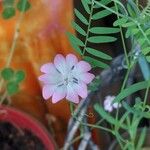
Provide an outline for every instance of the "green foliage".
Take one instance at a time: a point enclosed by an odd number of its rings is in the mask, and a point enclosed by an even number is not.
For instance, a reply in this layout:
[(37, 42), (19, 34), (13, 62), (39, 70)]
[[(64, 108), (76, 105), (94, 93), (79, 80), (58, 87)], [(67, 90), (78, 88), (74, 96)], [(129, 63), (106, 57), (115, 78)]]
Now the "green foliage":
[[(106, 10), (101, 10), (103, 11), (98, 12), (92, 16), (92, 19), (95, 20), (101, 19), (108, 16), (112, 14), (110, 11)], [(114, 9), (114, 7), (110, 8), (113, 9)]]
[(146, 128), (143, 128), (141, 134), (139, 138), (139, 140), (137, 144), (136, 150), (141, 150), (143, 145), (145, 141), (146, 133)]
[(102, 52), (92, 48), (88, 47), (87, 49), (86, 47), (86, 51), (90, 54), (97, 57), (107, 60), (111, 60), (112, 58), (112, 57)]
[(150, 80), (146, 81), (144, 81), (136, 83), (121, 91), (114, 100), (113, 102), (116, 103), (114, 102), (119, 102), (128, 96), (140, 90), (145, 89), (150, 86)]
[(103, 110), (105, 109), (101, 108), (103, 107), (98, 104), (95, 104), (94, 107), (95, 111), (102, 117), (105, 118), (106, 121), (114, 125), (115, 125), (117, 120), (111, 116), (105, 111)]
[(14, 16), (15, 16), (15, 8), (13, 7), (7, 7), (3, 10), (2, 15), (2, 16), (4, 19), (8, 19)]
[(2, 1), (3, 7), (2, 16), (4, 19), (8, 19), (13, 17), (13, 15), (14, 17), (16, 13), (16, 9), (17, 9), (21, 12), (26, 12), (31, 6), (30, 2), (27, 0), (21, 0), (17, 1), (13, 0), (4, 0)]
[(28, 10), (31, 6), (31, 5), (28, 0), (19, 0), (19, 2), (17, 4), (17, 8), (19, 11), (24, 12)]
[(15, 0), (3, 0), (2, 2), (4, 7), (10, 7), (14, 5)]
[(1, 72), (1, 77), (5, 80), (6, 88), (8, 94), (11, 95), (15, 94), (17, 91), (18, 93), (19, 87), (20, 82), (21, 82), (25, 79), (25, 75), (24, 71), (20, 70), (15, 71), (11, 68), (4, 68)]
[(91, 63), (92, 67), (97, 67), (104, 68), (105, 69), (109, 67), (110, 66), (100, 61), (95, 59), (88, 56), (85, 56), (84, 59), (86, 61), (90, 63)]
[[(90, 42), (91, 44), (96, 43), (94, 44), (108, 43), (113, 42), (117, 40), (116, 38), (111, 35), (117, 33), (121, 30), (118, 28), (102, 27), (92, 26), (92, 22), (103, 18), (106, 17), (107, 17), (113, 13), (108, 10), (104, 9), (100, 9), (100, 6), (97, 5), (95, 0), (81, 0), (82, 5), (84, 10), (85, 10), (86, 14), (89, 17), (85, 17), (79, 10), (75, 9), (74, 11), (75, 15), (78, 19), (81, 22), (79, 23), (73, 22), (72, 25), (77, 32), (83, 36), (83, 38), (82, 40), (70, 33), (67, 33), (67, 35), (73, 48), (82, 56), (84, 60), (88, 61), (94, 67), (107, 68), (108, 66), (106, 63), (102, 62), (103, 59), (107, 61), (113, 59), (109, 55), (101, 51), (90, 46), (89, 47)], [(103, 4), (107, 5), (112, 2), (110, 1), (112, 0), (101, 0), (100, 2)], [(85, 28), (84, 30), (81, 24), (82, 24), (86, 27), (86, 31)], [(115, 10), (115, 7), (114, 6), (110, 8), (114, 10)], [(97, 10), (95, 14), (94, 11), (94, 10)]]
[(17, 70), (19, 71), (16, 71), (15, 76), (15, 80), (16, 82), (20, 82), (24, 80), (25, 78), (25, 72), (21, 70)]
[[(75, 15), (78, 19), (79, 23), (73, 22), (72, 24), (75, 30), (80, 34), (79, 38), (75, 36), (70, 33), (67, 34), (72, 45), (75, 50), (81, 55), (83, 59), (91, 63), (92, 67), (108, 68), (109, 66), (104, 61), (108, 61), (112, 59), (109, 55), (104, 52), (93, 47), (92, 45), (94, 45), (113, 42), (117, 40), (113, 35), (119, 32), (121, 33), (123, 46), (126, 52), (126, 47), (123, 33), (125, 32), (125, 37), (131, 39), (131, 50), (129, 53), (125, 52), (126, 60), (129, 58), (129, 63), (127, 63), (127, 73), (124, 80), (121, 90), (116, 97), (112, 103), (116, 103), (122, 104), (123, 109), (126, 112), (121, 115), (122, 116), (118, 115), (119, 111), (119, 107), (116, 113), (116, 117), (112, 116), (111, 113), (106, 112), (103, 107), (98, 104), (94, 105), (94, 109), (100, 116), (102, 118), (107, 121), (107, 123), (111, 124), (111, 129), (116, 137), (119, 143), (123, 143), (122, 149), (141, 149), (144, 142), (146, 131), (145, 127), (142, 131), (137, 143), (135, 143), (137, 132), (138, 126), (142, 118), (150, 119), (150, 106), (146, 102), (150, 85), (150, 72), (149, 68), (150, 56), (150, 17), (150, 0), (147, 1), (147, 6), (141, 9), (137, 3), (137, 1), (128, 0), (126, 6), (119, 0), (81, 0), (81, 2), (86, 14), (83, 15), (79, 10), (75, 9)], [(125, 88), (125, 86), (129, 78), (130, 73), (133, 66), (138, 62), (145, 81), (141, 81), (133, 84)], [(97, 21), (106, 17), (108, 17), (112, 14), (116, 14), (117, 18), (113, 24), (114, 27), (101, 27), (92, 25), (93, 21)], [(125, 99), (137, 92), (142, 90), (146, 90), (143, 102), (140, 98), (135, 99), (135, 103), (132, 107), (125, 101)], [(121, 128), (129, 133), (129, 140), (124, 140), (119, 131)], [(96, 91), (100, 81), (96, 80), (88, 87), (92, 91)], [(135, 46), (139, 47), (140, 51), (136, 50)], [(133, 52), (136, 54), (132, 57)]]
[(103, 107), (98, 104), (95, 104), (94, 107), (95, 111), (103, 118), (109, 123), (116, 126), (116, 127), (120, 127), (126, 129), (126, 127), (122, 122), (120, 125), (120, 122), (114, 118), (109, 114), (105, 111), (104, 111)]
[(94, 27), (89, 30), (91, 33), (98, 34), (110, 34), (117, 33), (121, 30), (119, 28), (115, 28), (105, 27)]
[(148, 62), (150, 62), (150, 58), (149, 53), (150, 55), (150, 48), (149, 50), (150, 44), (150, 35), (149, 22), (150, 10), (149, 12), (150, 5), (150, 1), (148, 0), (147, 5), (142, 11), (139, 10), (137, 5), (133, 2), (135, 1), (129, 1), (126, 8), (128, 12), (128, 15), (122, 15), (114, 22), (114, 26), (120, 26), (127, 29), (126, 32), (125, 37), (128, 38), (133, 38), (140, 47), (143, 55), (144, 55)]
[(98, 88), (101, 82), (99, 76), (98, 76), (96, 77), (95, 77), (93, 81), (89, 84), (88, 89), (89, 90), (93, 92), (98, 90)]
[(9, 68), (5, 68), (1, 71), (1, 75), (4, 80), (10, 80), (12, 77), (13, 79), (14, 73), (13, 69)]
[(145, 8), (144, 7), (141, 13), (141, 16), (146, 16), (150, 17), (150, 0), (147, 0), (147, 4)]
[(18, 83), (11, 81), (7, 83), (6, 88), (9, 95), (12, 95), (18, 92), (19, 88), (19, 87)]
[(88, 40), (89, 42), (94, 43), (107, 43), (116, 41), (116, 38), (115, 37), (107, 36), (91, 36), (93, 37), (89, 37)]

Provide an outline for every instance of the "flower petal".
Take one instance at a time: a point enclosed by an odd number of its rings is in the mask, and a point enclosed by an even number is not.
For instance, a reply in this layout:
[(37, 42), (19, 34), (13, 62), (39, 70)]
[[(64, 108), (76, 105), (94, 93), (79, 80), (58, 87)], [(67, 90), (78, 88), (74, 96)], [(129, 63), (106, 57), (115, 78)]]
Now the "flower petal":
[(40, 72), (51, 74), (57, 74), (58, 72), (56, 69), (54, 64), (52, 63), (48, 63), (43, 65), (42, 65), (40, 69), (42, 71)]
[(87, 85), (85, 83), (81, 82), (78, 84), (76, 84), (76, 83), (72, 85), (77, 93), (77, 94), (83, 98), (86, 98), (88, 94)]
[(62, 85), (64, 86), (61, 86), (57, 87), (53, 94), (52, 98), (52, 102), (55, 103), (56, 103), (62, 99), (66, 96), (66, 86)]
[(56, 87), (57, 86), (51, 85), (45, 85), (42, 90), (42, 94), (45, 100), (49, 99), (52, 95), (53, 94)]
[(66, 74), (67, 72), (67, 68), (66, 61), (63, 55), (59, 54), (57, 54), (54, 59), (54, 64), (58, 71), (62, 73), (62, 74)]
[(89, 84), (95, 77), (95, 75), (90, 73), (83, 73), (79, 74), (77, 78), (87, 84)]
[(91, 65), (88, 63), (84, 61), (79, 61), (76, 65), (74, 71), (75, 69), (75, 73), (78, 74), (82, 73), (85, 72), (83, 73), (90, 71), (91, 69)]
[(69, 85), (67, 87), (67, 94), (66, 99), (70, 101), (75, 103), (79, 103), (79, 99), (78, 95), (74, 89), (73, 90), (73, 86)]
[(76, 65), (78, 61), (77, 57), (76, 56), (72, 54), (68, 54), (66, 57), (66, 61), (67, 65), (69, 68), (69, 69), (73, 69), (71, 68)]
[(53, 76), (49, 74), (44, 74), (40, 76), (37, 78), (45, 84), (57, 84), (62, 81), (62, 76), (60, 74), (54, 75)]

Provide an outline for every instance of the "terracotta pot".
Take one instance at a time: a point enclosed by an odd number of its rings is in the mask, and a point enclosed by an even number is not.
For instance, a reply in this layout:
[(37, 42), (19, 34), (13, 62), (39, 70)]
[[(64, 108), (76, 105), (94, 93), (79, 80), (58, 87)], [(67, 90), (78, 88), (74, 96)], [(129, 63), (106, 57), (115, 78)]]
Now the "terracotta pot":
[(0, 121), (6, 121), (15, 125), (21, 128), (24, 128), (29, 130), (41, 140), (44, 145), (46, 149), (47, 150), (55, 150), (55, 145), (51, 137), (48, 132), (38, 121), (24, 113), (20, 111), (19, 111), (16, 109), (6, 106), (0, 106)]
[[(140, 150), (150, 150), (150, 128), (148, 128), (146, 132), (146, 135), (145, 140), (143, 146), (144, 147)], [(108, 150), (121, 150), (121, 149), (117, 141), (115, 140), (110, 146)], [(136, 141), (138, 142), (142, 129), (141, 127), (139, 130), (138, 128), (137, 135)], [(128, 134), (126, 133), (123, 134), (124, 139), (127, 139), (128, 138)]]

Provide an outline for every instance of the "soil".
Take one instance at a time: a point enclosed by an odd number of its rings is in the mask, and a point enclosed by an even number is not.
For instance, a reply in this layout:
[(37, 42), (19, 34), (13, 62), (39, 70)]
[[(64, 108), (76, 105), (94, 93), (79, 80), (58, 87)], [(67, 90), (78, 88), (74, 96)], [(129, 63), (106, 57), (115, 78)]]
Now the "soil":
[(41, 143), (41, 142), (36, 136), (32, 134), (29, 130), (25, 129), (18, 128), (18, 127), (13, 125), (8, 122), (0, 122), (0, 150), (47, 150), (44, 147), (43, 143)]

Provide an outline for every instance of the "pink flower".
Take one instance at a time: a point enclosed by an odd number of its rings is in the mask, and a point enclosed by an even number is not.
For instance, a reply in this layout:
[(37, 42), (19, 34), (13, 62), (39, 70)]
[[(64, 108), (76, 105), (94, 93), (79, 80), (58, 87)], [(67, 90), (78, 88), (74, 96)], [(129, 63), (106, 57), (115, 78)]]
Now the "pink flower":
[(79, 103), (79, 96), (82, 98), (86, 98), (88, 94), (87, 88), (87, 84), (88, 84), (93, 80), (95, 76), (92, 74), (88, 72), (89, 70), (90, 72), (91, 68), (90, 64), (84, 61), (79, 61), (78, 63), (78, 60), (76, 56), (72, 54), (68, 54), (66, 57), (66, 58), (62, 55), (61, 54), (57, 54), (54, 59), (54, 64), (52, 63), (48, 63), (43, 65), (40, 70), (44, 73), (44, 74), (39, 77), (39, 80), (43, 82), (44, 84), (42, 92), (44, 99), (48, 100), (51, 96), (52, 98), (52, 102), (55, 103), (66, 97), (66, 99), (70, 101), (75, 103)]

